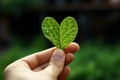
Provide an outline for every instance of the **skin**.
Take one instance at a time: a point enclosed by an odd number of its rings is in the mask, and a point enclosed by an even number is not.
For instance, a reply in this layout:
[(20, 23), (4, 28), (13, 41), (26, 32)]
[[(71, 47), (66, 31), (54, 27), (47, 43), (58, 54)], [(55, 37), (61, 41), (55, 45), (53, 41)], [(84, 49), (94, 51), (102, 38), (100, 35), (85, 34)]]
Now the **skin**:
[(64, 50), (58, 49), (55, 47), (53, 47), (49, 49), (39, 52), (29, 55), (18, 60), (17, 60), (6, 67), (4, 71), (5, 79), (6, 80), (66, 80), (68, 75), (70, 72), (70, 66), (69, 68), (68, 64), (73, 61), (74, 57), (74, 53), (79, 50), (79, 48), (78, 44), (77, 44), (73, 42), (74, 43), (72, 43), (66, 48)]

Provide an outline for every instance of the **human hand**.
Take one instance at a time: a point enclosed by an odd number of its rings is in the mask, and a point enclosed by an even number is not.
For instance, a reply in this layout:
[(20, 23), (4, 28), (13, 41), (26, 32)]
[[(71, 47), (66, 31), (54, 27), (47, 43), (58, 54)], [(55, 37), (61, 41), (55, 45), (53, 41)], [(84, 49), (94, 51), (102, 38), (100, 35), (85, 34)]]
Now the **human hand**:
[(35, 53), (20, 59), (14, 62), (7, 66), (4, 72), (5, 76), (5, 80), (66, 80), (67, 77), (70, 71), (70, 69), (68, 65), (74, 58), (73, 52), (74, 53), (79, 50), (79, 46), (75, 43), (71, 43), (65, 50), (64, 48), (64, 51), (60, 49), (58, 49), (55, 47), (45, 50), (44, 51)]

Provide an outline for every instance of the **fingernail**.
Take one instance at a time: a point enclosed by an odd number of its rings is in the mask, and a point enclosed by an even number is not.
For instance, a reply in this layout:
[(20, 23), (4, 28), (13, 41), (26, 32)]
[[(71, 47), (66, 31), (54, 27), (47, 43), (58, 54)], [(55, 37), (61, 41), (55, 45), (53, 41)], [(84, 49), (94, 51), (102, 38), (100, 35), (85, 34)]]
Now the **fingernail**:
[(56, 59), (63, 59), (65, 54), (63, 50), (59, 49), (55, 50), (52, 57)]

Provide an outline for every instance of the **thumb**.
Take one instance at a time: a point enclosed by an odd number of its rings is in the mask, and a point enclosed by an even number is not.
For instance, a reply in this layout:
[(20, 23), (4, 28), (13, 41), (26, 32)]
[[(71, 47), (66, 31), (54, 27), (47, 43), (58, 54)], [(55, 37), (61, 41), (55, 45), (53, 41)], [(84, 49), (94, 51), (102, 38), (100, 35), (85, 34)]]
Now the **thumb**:
[(57, 79), (58, 75), (59, 76), (63, 69), (65, 60), (65, 54), (63, 50), (59, 49), (58, 49), (54, 51), (52, 56), (51, 57), (48, 67), (44, 70), (48, 73), (49, 73), (50, 76)]

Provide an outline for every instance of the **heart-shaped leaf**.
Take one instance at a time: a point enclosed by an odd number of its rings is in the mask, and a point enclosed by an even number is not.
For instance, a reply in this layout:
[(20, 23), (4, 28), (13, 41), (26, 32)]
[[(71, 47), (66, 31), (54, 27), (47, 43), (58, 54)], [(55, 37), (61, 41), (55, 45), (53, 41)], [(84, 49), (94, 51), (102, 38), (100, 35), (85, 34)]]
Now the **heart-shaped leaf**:
[(76, 20), (72, 17), (68, 17), (63, 20), (60, 25), (59, 27), (59, 25), (55, 19), (51, 17), (47, 17), (43, 20), (42, 25), (42, 29), (44, 36), (48, 38), (57, 48), (63, 49), (69, 45), (75, 38), (78, 32), (78, 26)]

